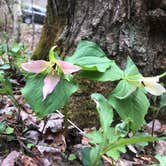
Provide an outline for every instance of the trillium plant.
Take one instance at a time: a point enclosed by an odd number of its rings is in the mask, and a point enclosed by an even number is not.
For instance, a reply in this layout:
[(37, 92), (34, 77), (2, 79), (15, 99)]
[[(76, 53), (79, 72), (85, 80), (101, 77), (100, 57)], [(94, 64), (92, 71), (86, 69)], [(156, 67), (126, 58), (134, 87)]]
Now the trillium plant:
[[(151, 141), (155, 139), (150, 137), (136, 138), (138, 137), (124, 139), (128, 134), (131, 130), (134, 136), (144, 123), (145, 121), (144, 117), (150, 107), (150, 103), (148, 99), (149, 94), (156, 96), (165, 96), (166, 90), (163, 85), (159, 83), (159, 79), (166, 76), (166, 72), (160, 75), (152, 77), (144, 77), (140, 72), (130, 57), (128, 57), (125, 68), (123, 69), (116, 65), (115, 61), (109, 59), (103, 51), (96, 43), (88, 41), (81, 41), (78, 45), (72, 56), (67, 57), (63, 60), (60, 59), (55, 47), (52, 47), (49, 53), (49, 61), (40, 60), (27, 62), (22, 64), (22, 68), (29, 73), (26, 79), (26, 84), (22, 91), (22, 93), (25, 99), (30, 105), (37, 115), (42, 118), (53, 112), (65, 106), (70, 96), (78, 90), (78, 86), (72, 74), (77, 72), (82, 78), (104, 82), (118, 81), (117, 85), (106, 98), (100, 94), (92, 94), (92, 99), (97, 103), (97, 109), (100, 118), (101, 130), (95, 132), (87, 136), (95, 146), (94, 148), (87, 149), (83, 152), (86, 159), (83, 165), (101, 165), (100, 156), (106, 154), (116, 160), (119, 155), (119, 152), (125, 152), (125, 145), (141, 142)], [(123, 123), (117, 125), (118, 130), (111, 128), (110, 127), (113, 120), (113, 111), (117, 112)], [(160, 107), (166, 106), (165, 99)], [(123, 131), (118, 134), (119, 129)]]
[(71, 74), (80, 70), (80, 67), (74, 65), (70, 63), (60, 60), (58, 60), (55, 58), (53, 50), (56, 48), (54, 47), (52, 48), (51, 49), (49, 55), (49, 63), (48, 61), (40, 60), (32, 61), (25, 63), (22, 64), (22, 68), (27, 71), (30, 72), (38, 74), (44, 72), (48, 73), (47, 74), (44, 79), (43, 92), (43, 100), (45, 100), (48, 95), (53, 92), (53, 91), (58, 83), (59, 83), (61, 76), (68, 74)]
[[(117, 66), (114, 60), (108, 59), (106, 55), (103, 51), (96, 43), (88, 41), (81, 41), (78, 45), (73, 55), (68, 57), (63, 60), (59, 58), (58, 52), (56, 47), (51, 47), (49, 54), (49, 61), (40, 60), (32, 61), (27, 62), (22, 64), (22, 68), (30, 74), (26, 79), (26, 85), (22, 91), (23, 95), (27, 101), (31, 106), (38, 116), (43, 117), (54, 111), (63, 107), (66, 103), (71, 95), (77, 91), (78, 87), (77, 82), (73, 78), (71, 74), (77, 72), (81, 77), (102, 82), (113, 81), (119, 81), (115, 89), (111, 91), (107, 99), (111, 105), (123, 120), (130, 119), (131, 123), (130, 127), (133, 131), (137, 131), (144, 121), (144, 116), (145, 116), (150, 105), (149, 101), (147, 97), (147, 92), (158, 97), (166, 92), (165, 88), (159, 83), (159, 79), (165, 76), (166, 72), (161, 75), (153, 77), (145, 77), (141, 74), (136, 66), (130, 57), (128, 57), (125, 69), (123, 70)], [(134, 115), (136, 111), (139, 117)]]

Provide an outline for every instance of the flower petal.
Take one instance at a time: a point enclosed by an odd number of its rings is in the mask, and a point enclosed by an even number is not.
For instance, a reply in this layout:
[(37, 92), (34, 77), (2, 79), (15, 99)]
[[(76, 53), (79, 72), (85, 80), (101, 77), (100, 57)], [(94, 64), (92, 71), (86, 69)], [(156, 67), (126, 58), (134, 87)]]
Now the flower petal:
[(155, 82), (159, 82), (159, 76), (154, 76), (156, 77), (142, 77), (138, 80), (141, 82), (145, 82), (143, 83), (148, 82), (150, 83)]
[(30, 61), (26, 63), (24, 63), (21, 65), (23, 69), (29, 72), (36, 73), (40, 73), (41, 72), (48, 67), (49, 63), (49, 62), (42, 60), (38, 60), (34, 61)]
[(158, 83), (156, 83), (152, 82), (154, 83), (148, 84), (146, 85), (145, 83), (145, 87), (144, 87), (146, 91), (153, 95), (158, 96), (159, 96), (166, 92), (166, 89), (161, 85)]
[(43, 93), (43, 100), (45, 100), (47, 96), (51, 93), (53, 92), (51, 91), (53, 91), (60, 80), (60, 77), (59, 76), (51, 75), (47, 75), (44, 80)]
[(72, 64), (61, 60), (57, 60), (56, 64), (57, 62), (57, 64), (62, 70), (64, 74), (71, 74), (71, 73), (79, 71), (81, 68)]

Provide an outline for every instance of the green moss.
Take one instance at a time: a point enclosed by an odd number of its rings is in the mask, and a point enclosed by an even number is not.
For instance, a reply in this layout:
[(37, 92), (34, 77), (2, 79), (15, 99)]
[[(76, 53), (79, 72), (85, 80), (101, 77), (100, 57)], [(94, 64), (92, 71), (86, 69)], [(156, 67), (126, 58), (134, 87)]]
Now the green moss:
[[(64, 14), (57, 15), (57, 14), (55, 11), (55, 9), (53, 1), (49, 0), (47, 6), (47, 15), (44, 26), (43, 27), (41, 36), (39, 41), (35, 49), (31, 58), (36, 60), (37, 59), (48, 59), (48, 53), (51, 47), (57, 43), (55, 42), (59, 39), (58, 38), (62, 32), (66, 23), (66, 20), (67, 18), (65, 14), (67, 12), (65, 11), (64, 10)], [(64, 9), (66, 10), (66, 8)]]
[(111, 82), (103, 83), (95, 81), (91, 81), (83, 79), (77, 77), (78, 82), (79, 84), (79, 88), (78, 92), (73, 95), (70, 99), (68, 107), (69, 113), (69, 118), (80, 127), (83, 128), (92, 127), (96, 126), (97, 128), (99, 125), (99, 120), (97, 112), (95, 103), (91, 100), (90, 95), (95, 92), (101, 93), (105, 96), (107, 97), (111, 91), (112, 89)]

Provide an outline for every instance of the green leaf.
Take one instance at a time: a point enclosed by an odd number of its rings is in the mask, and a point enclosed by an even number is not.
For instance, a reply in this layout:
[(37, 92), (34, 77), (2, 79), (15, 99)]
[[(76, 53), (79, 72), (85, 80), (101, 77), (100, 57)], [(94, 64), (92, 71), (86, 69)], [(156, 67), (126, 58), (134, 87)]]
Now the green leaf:
[(166, 156), (164, 155), (160, 155), (158, 154), (154, 157), (158, 160), (159, 160), (160, 163), (159, 166), (165, 166), (166, 164)]
[(13, 134), (14, 132), (14, 128), (10, 127), (7, 127), (5, 131), (6, 134)]
[[(98, 151), (99, 149), (98, 148), (100, 147), (96, 146), (98, 147), (91, 148), (87, 147), (83, 148), (82, 153), (83, 158), (82, 156), (83, 165), (86, 166), (92, 166), (93, 163), (97, 156)], [(95, 166), (102, 166), (103, 165), (100, 159), (99, 159)]]
[[(90, 153), (90, 162), (91, 160), (90, 164), (91, 163), (90, 165), (94, 166), (92, 165), (97, 166), (102, 166), (103, 165), (100, 159), (101, 158), (97, 159), (99, 151), (100, 151), (100, 146), (96, 146), (96, 147), (91, 148)], [(95, 162), (96, 162), (96, 163), (95, 164)]]
[(133, 131), (137, 131), (140, 128), (144, 121), (144, 116), (145, 116), (150, 105), (148, 100), (146, 96), (142, 90), (141, 89), (137, 89), (136, 91), (131, 94), (131, 95), (126, 98), (122, 99), (118, 99), (116, 96), (115, 91), (109, 96), (108, 100), (109, 102), (112, 106), (115, 109), (122, 119), (123, 120), (125, 121), (130, 119), (131, 121), (131, 128)]
[(68, 158), (68, 160), (72, 161), (76, 159), (76, 155), (72, 153), (71, 153)]
[(13, 43), (11, 50), (13, 53), (16, 53), (20, 51), (21, 47), (21, 45), (17, 43)]
[(143, 142), (149, 142), (156, 141), (157, 139), (157, 138), (150, 136), (138, 136), (136, 137), (128, 138), (124, 138), (120, 139), (115, 142), (108, 145), (104, 148), (103, 153), (105, 153), (111, 150), (112, 149), (127, 145), (140, 143)]
[(86, 134), (86, 138), (87, 136), (90, 140), (90, 142), (95, 144), (96, 143), (101, 143), (103, 141), (103, 137), (101, 133), (98, 131), (93, 131), (91, 132)]
[(120, 137), (116, 134), (115, 130), (116, 129), (112, 127), (108, 129), (107, 135), (107, 139), (109, 142), (109, 144), (114, 142), (118, 140), (119, 138)]
[(129, 122), (125, 121), (124, 121), (120, 123), (118, 123), (115, 127), (116, 135), (120, 136), (121, 137), (126, 137), (128, 135), (129, 131)]
[(62, 79), (60, 81), (52, 93), (43, 101), (43, 96), (42, 92), (43, 86), (43, 81), (45, 77), (45, 75), (39, 74), (41, 75), (37, 75), (30, 77), (27, 81), (26, 85), (22, 91), (22, 93), (26, 100), (39, 117), (43, 117), (61, 108), (65, 105), (68, 100), (68, 99), (73, 93), (77, 91), (77, 83), (74, 81), (67, 82), (69, 81)]
[(106, 154), (114, 160), (117, 160), (120, 156), (121, 151), (123, 153), (127, 152), (126, 151), (126, 150), (125, 146), (120, 146), (115, 148), (114, 148), (108, 151)]
[(29, 143), (28, 145), (27, 143), (27, 148), (30, 149), (32, 149), (35, 145), (31, 143)]
[(6, 123), (5, 122), (1, 122), (0, 125), (0, 133), (3, 133), (5, 131), (6, 127)]
[(111, 81), (120, 80), (123, 76), (123, 71), (116, 65), (114, 61), (112, 61), (111, 65), (105, 72), (91, 71), (82, 71), (80, 74), (81, 76), (92, 80), (96, 80), (104, 82), (107, 81)]
[(128, 55), (127, 61), (126, 68), (124, 72), (125, 76), (133, 76), (140, 75), (140, 73), (138, 69), (130, 57)]
[(96, 107), (99, 114), (100, 119), (100, 123), (102, 128), (105, 134), (106, 132), (107, 134), (107, 131), (109, 127), (113, 120), (113, 113), (111, 105), (110, 105), (103, 95), (96, 93), (95, 93), (91, 95), (91, 97), (96, 103)]
[(96, 43), (88, 41), (81, 41), (78, 45), (74, 53), (71, 57), (67, 57), (66, 60), (67, 61), (73, 64), (80, 66), (82, 69), (83, 70), (89, 70), (94, 71), (105, 72), (107, 68), (109, 68), (111, 64), (111, 60), (108, 59), (105, 54), (102, 50)]
[(129, 83), (125, 80), (121, 80), (113, 91), (112, 93), (116, 98), (120, 99), (124, 99), (131, 95), (136, 89), (136, 86), (133, 85)]
[[(121, 152), (125, 153), (126, 149), (125, 150), (125, 146), (119, 146), (119, 147), (109, 150), (106, 154), (111, 157), (115, 160), (117, 160), (119, 158), (120, 154), (120, 152)], [(109, 128), (107, 138), (109, 140), (109, 144), (113, 144), (118, 141), (119, 137), (119, 136), (115, 130), (115, 128)]]
[(13, 92), (12, 85), (9, 80), (6, 76), (0, 73), (0, 81), (2, 89), (1, 87), (0, 92), (0, 94), (4, 94), (8, 95), (13, 96)]
[(84, 166), (90, 166), (91, 163), (90, 158), (90, 152), (91, 148), (87, 147), (86, 147), (82, 149), (82, 161)]
[(1, 56), (6, 52), (8, 47), (7, 44), (1, 44), (0, 47), (0, 56)]
[(164, 93), (161, 97), (160, 102), (160, 106), (161, 108), (166, 106), (166, 93)]
[(51, 63), (55, 63), (56, 61), (54, 54), (54, 49), (57, 47), (55, 46), (54, 46), (50, 49), (49, 54), (49, 60)]
[(6, 70), (10, 69), (10, 65), (7, 63), (3, 64), (0, 64), (0, 70)]

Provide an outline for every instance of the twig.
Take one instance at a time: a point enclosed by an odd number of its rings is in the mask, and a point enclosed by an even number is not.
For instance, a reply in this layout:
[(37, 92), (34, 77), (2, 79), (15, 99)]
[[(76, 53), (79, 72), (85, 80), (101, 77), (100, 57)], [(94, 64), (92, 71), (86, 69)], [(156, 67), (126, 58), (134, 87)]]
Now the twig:
[[(85, 132), (82, 130), (71, 121), (72, 120), (67, 119), (68, 122), (75, 128), (79, 131), (81, 135), (85, 136)], [(64, 118), (64, 116), (60, 111), (56, 110), (57, 113), (63, 118)]]

